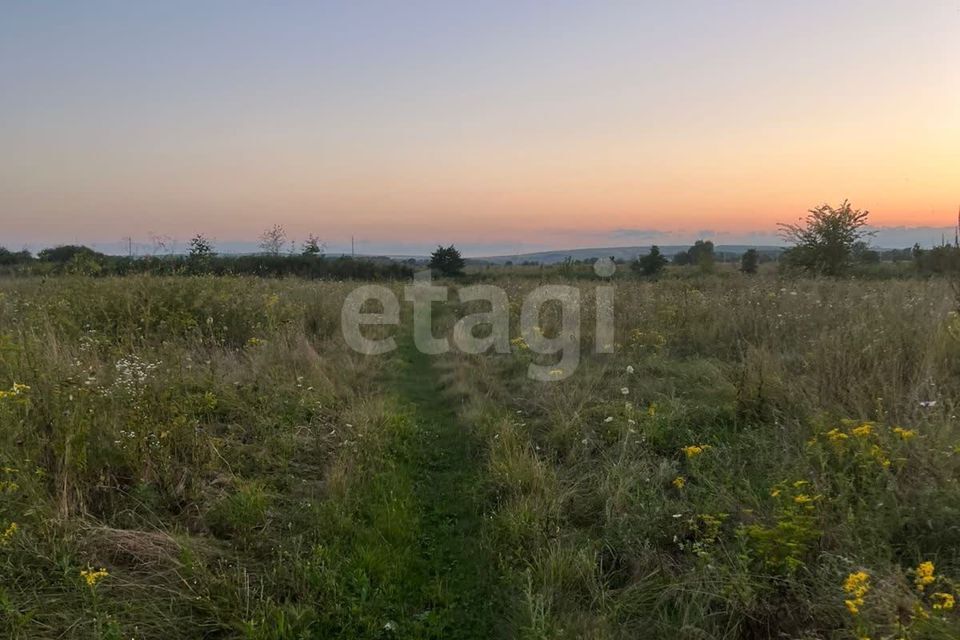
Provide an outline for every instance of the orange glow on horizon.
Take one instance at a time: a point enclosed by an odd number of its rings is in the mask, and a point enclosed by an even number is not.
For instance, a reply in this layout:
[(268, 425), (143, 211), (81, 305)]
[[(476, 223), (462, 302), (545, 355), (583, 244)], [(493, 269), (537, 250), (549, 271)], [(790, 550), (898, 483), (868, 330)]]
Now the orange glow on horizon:
[[(960, 15), (954, 8), (879, 1), (868, 6), (719, 6), (708, 2), (688, 7), (580, 6), (565, 8), (549, 21), (537, 11), (520, 21), (506, 4), (502, 22), (459, 21), (463, 8), (403, 13), (385, 7), (383, 16), (343, 9), (348, 30), (335, 57), (315, 33), (287, 32), (309, 15), (322, 30), (324, 9), (294, 9), (268, 33), (274, 48), (254, 54), (242, 45), (264, 17), (252, 8), (231, 10), (235, 21), (210, 32), (203, 22), (187, 21), (182, 51), (150, 31), (159, 18), (145, 8), (128, 8), (131, 30), (146, 39), (141, 56), (132, 58), (107, 18), (76, 23), (61, 34), (78, 60), (38, 49), (47, 19), (24, 8), (0, 29), (24, 69), (13, 75), (0, 69), (6, 103), (0, 106), (0, 209), (7, 243), (117, 241), (119, 235), (145, 239), (151, 231), (184, 239), (199, 231), (224, 240), (251, 240), (275, 222), (299, 239), (312, 232), (342, 246), (353, 235), (373, 242), (575, 246), (631, 244), (654, 232), (689, 237), (705, 234), (776, 234), (777, 223), (794, 221), (815, 205), (846, 200), (870, 212), (874, 226), (944, 227), (953, 225), (960, 200), (960, 41), (955, 37)], [(437, 26), (409, 41), (393, 24), (404, 20)], [(355, 36), (382, 27), (384, 42)], [(463, 30), (458, 39), (443, 37), (450, 24)]]

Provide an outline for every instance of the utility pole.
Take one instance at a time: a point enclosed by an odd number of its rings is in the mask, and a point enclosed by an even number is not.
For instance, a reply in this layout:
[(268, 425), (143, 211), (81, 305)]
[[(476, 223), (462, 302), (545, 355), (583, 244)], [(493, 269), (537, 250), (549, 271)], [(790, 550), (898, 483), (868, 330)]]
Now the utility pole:
[(351, 236), (351, 258), (355, 257), (355, 251), (354, 236)]

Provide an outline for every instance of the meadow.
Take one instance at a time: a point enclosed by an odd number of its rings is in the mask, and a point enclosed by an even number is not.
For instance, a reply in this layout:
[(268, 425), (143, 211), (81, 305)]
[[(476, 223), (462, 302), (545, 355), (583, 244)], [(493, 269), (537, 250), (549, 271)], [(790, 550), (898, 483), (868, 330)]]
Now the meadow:
[[(400, 347), (388, 356), (367, 357), (346, 348), (339, 331), (341, 301), (357, 283), (229, 276), (16, 277), (0, 282), (0, 636), (7, 638), (525, 638), (916, 638), (960, 638), (957, 598), (960, 578), (960, 317), (954, 289), (944, 278), (844, 280), (741, 275), (732, 271), (647, 281), (621, 273), (615, 280), (615, 353), (594, 353), (590, 322), (583, 323), (583, 360), (574, 376), (547, 384), (527, 378), (531, 361), (552, 362), (514, 336), (510, 354), (425, 356), (415, 350), (407, 322), (390, 329)], [(596, 281), (581, 273), (505, 270), (481, 275), (509, 292), (514, 326), (523, 294), (544, 280), (581, 287), (585, 318), (591, 318)], [(434, 314), (438, 334), (466, 311), (453, 297)], [(542, 315), (545, 334), (557, 331), (556, 309)]]

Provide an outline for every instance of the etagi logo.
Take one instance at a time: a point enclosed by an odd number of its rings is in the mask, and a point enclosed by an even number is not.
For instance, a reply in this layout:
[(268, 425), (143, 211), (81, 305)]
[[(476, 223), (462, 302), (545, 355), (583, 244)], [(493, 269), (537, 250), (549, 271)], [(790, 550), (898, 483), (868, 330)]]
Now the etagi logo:
[[(528, 364), (528, 377), (542, 381), (560, 381), (574, 374), (580, 362), (581, 289), (566, 285), (540, 285), (523, 296), (520, 317), (520, 338), (533, 353), (550, 356), (559, 355), (559, 360), (552, 365)], [(457, 288), (458, 302), (463, 303), (486, 302), (490, 310), (467, 314), (456, 321), (452, 332), (452, 342), (461, 352), (471, 354), (495, 353), (506, 354), (511, 353), (509, 298), (505, 290), (497, 286), (483, 284)], [(361, 326), (400, 325), (400, 303), (392, 289), (379, 285), (364, 285), (355, 289), (346, 297), (341, 312), (341, 325), (344, 339), (353, 350), (366, 355), (387, 354), (397, 348), (394, 338), (371, 339), (362, 335)], [(430, 270), (417, 273), (413, 283), (404, 286), (404, 301), (412, 304), (413, 340), (419, 352), (431, 355), (447, 353), (452, 348), (448, 337), (436, 337), (433, 333), (432, 303), (449, 301), (449, 287), (432, 284)], [(612, 353), (614, 349), (614, 286), (606, 284), (595, 287), (595, 350), (599, 353)], [(559, 330), (551, 338), (545, 335), (539, 321), (546, 306), (552, 302), (559, 304)], [(617, 268), (611, 259), (602, 259), (593, 264), (595, 273), (602, 278), (610, 278)], [(381, 312), (361, 311), (370, 300), (379, 301)], [(483, 327), (491, 328), (481, 337), (474, 335)]]

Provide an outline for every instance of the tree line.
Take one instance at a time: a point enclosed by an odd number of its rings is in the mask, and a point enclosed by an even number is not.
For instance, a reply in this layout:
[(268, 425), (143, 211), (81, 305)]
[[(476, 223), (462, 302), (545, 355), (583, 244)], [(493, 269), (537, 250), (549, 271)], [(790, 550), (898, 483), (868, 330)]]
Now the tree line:
[[(268, 277), (292, 276), (310, 278), (374, 280), (412, 278), (414, 271), (411, 261), (356, 259), (346, 256), (327, 258), (323, 241), (311, 234), (298, 248), (281, 226), (275, 225), (260, 234), (260, 254), (222, 255), (216, 252), (213, 241), (200, 233), (190, 239), (187, 255), (110, 256), (81, 245), (66, 245), (43, 249), (35, 256), (25, 249), (16, 253), (0, 246), (0, 267), (8, 273), (111, 275), (146, 273), (158, 275), (252, 275)], [(960, 227), (955, 242), (924, 250), (917, 244), (911, 249), (879, 251), (869, 246), (868, 211), (855, 209), (847, 200), (837, 207), (824, 204), (809, 210), (805, 218), (795, 224), (781, 224), (781, 237), (791, 244), (777, 258), (751, 248), (739, 256), (740, 271), (746, 274), (756, 274), (762, 262), (777, 260), (780, 272), (832, 277), (847, 276), (855, 266), (875, 264), (884, 260), (896, 262), (910, 260), (919, 274), (960, 274)], [(633, 272), (646, 277), (656, 277), (670, 263), (680, 266), (694, 266), (705, 273), (713, 272), (715, 262), (736, 259), (736, 254), (718, 253), (712, 241), (702, 239), (668, 259), (655, 244), (646, 255), (638, 256), (630, 265)], [(438, 275), (450, 277), (463, 276), (465, 261), (454, 245), (441, 246), (431, 256), (427, 266)]]
[[(911, 260), (917, 272), (924, 275), (939, 274), (960, 274), (960, 228), (955, 242), (924, 250), (917, 244), (911, 249), (879, 251), (870, 247), (868, 240), (874, 233), (867, 228), (868, 211), (856, 209), (846, 200), (837, 207), (824, 204), (809, 210), (805, 218), (794, 224), (781, 224), (781, 237), (791, 245), (777, 258), (780, 271), (787, 274), (801, 273), (814, 276), (841, 277), (849, 275), (855, 266), (876, 264), (884, 260), (895, 262)], [(707, 240), (699, 240), (687, 250), (673, 256), (672, 262), (677, 265), (693, 265), (705, 272), (711, 272), (717, 259), (713, 242)], [(671, 262), (655, 244), (646, 255), (640, 256), (630, 265), (637, 274), (650, 277), (658, 274)], [(761, 262), (774, 259), (750, 248), (740, 257), (740, 270), (747, 274), (757, 273)]]
[(28, 251), (12, 252), (0, 246), (0, 266), (7, 274), (38, 275), (73, 274), (95, 276), (141, 274), (164, 275), (247, 275), (265, 277), (278, 277), (291, 276), (312, 279), (403, 280), (412, 278), (414, 271), (409, 264), (388, 260), (358, 259), (347, 256), (327, 257), (316, 239), (309, 239), (298, 253), (267, 252), (245, 255), (217, 254), (211, 241), (200, 234), (191, 240), (188, 253), (182, 255), (112, 256), (81, 245), (65, 245), (43, 249), (34, 256)]

